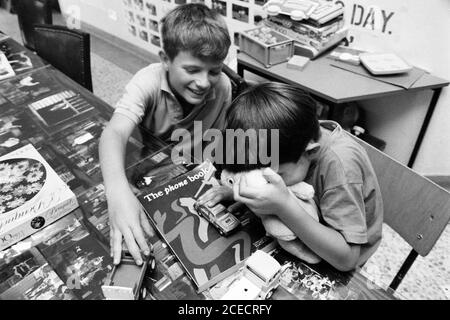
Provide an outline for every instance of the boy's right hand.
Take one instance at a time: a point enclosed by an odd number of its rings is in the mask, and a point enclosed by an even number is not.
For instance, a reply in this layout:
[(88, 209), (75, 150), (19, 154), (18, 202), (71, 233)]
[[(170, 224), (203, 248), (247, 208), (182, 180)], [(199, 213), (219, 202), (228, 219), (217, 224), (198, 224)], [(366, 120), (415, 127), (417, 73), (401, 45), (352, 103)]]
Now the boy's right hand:
[(122, 240), (124, 239), (130, 253), (136, 262), (137, 265), (141, 265), (143, 261), (141, 254), (150, 255), (150, 249), (145, 239), (144, 232), (150, 236), (154, 235), (153, 230), (149, 223), (140, 203), (129, 187), (124, 189), (116, 189), (107, 196), (110, 227), (110, 246), (114, 264), (119, 264), (121, 260), (122, 246)]
[(205, 203), (208, 207), (212, 207), (222, 201), (231, 200), (233, 199), (233, 189), (227, 186), (221, 185), (220, 186), (216, 186), (212, 188), (207, 191), (201, 196), (199, 198), (196, 202), (200, 205), (205, 205)]

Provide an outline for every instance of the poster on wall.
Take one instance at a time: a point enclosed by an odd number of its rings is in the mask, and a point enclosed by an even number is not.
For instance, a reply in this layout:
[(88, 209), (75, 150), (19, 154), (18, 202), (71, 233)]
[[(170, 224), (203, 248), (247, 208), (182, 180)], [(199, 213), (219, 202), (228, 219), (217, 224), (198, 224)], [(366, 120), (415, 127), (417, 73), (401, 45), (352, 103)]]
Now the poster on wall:
[(430, 59), (430, 55), (440, 52), (448, 57), (449, 51), (448, 41), (442, 39), (448, 38), (449, 22), (449, 2), (445, 0), (438, 0), (424, 1), (418, 0), (400, 1), (378, 0), (338, 0), (337, 2), (343, 4), (345, 8), (345, 20), (349, 27), (349, 40), (352, 46), (368, 51), (379, 52), (392, 52), (398, 54), (412, 64), (428, 70), (439, 69), (432, 66), (439, 64), (439, 59)]

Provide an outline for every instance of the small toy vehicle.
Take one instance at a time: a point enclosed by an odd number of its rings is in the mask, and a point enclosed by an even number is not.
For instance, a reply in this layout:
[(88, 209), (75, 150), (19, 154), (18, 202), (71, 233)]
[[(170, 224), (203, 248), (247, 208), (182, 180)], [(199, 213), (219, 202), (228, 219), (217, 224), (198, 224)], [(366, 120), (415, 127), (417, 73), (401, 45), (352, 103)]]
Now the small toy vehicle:
[(280, 283), (281, 265), (269, 254), (261, 250), (257, 250), (247, 259), (243, 268), (241, 277), (232, 282), (227, 292), (222, 296), (221, 300), (250, 300), (269, 299)]
[(104, 285), (102, 285), (102, 290), (104, 295), (107, 300), (135, 300), (144, 299), (147, 294), (146, 289), (142, 285), (145, 275), (147, 271), (155, 269), (155, 258), (151, 255), (148, 256), (141, 266), (136, 265), (134, 260), (129, 253), (125, 253), (122, 258), (120, 264), (116, 265), (106, 279)]
[(217, 204), (217, 205), (213, 207), (209, 207), (205, 205), (198, 205), (197, 203), (193, 206), (197, 211), (199, 215), (203, 217), (213, 225), (214, 225), (220, 234), (224, 236), (228, 235), (235, 230), (240, 226), (240, 221), (221, 204)]

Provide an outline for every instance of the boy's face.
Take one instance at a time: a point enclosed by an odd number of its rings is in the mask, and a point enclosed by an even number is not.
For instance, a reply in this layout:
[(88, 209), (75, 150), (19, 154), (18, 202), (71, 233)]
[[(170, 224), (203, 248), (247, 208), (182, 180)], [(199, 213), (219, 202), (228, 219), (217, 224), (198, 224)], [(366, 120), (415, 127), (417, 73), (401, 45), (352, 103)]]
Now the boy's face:
[(297, 162), (292, 162), (280, 164), (279, 167), (278, 173), (282, 178), (286, 185), (289, 186), (293, 185), (302, 181), (306, 178), (310, 166), (311, 160), (303, 154)]
[(290, 186), (305, 180), (312, 161), (318, 157), (318, 153), (320, 146), (320, 144), (316, 142), (310, 142), (307, 146), (304, 153), (297, 162), (292, 162), (280, 164), (279, 167), (278, 173), (282, 178), (287, 186)]
[(204, 101), (205, 98), (212, 88), (219, 80), (222, 68), (222, 61), (217, 62), (205, 61), (195, 57), (190, 52), (180, 51), (172, 61), (163, 53), (160, 54), (163, 63), (168, 73), (168, 78), (171, 88), (176, 91), (176, 93), (185, 99), (188, 103), (196, 105)]

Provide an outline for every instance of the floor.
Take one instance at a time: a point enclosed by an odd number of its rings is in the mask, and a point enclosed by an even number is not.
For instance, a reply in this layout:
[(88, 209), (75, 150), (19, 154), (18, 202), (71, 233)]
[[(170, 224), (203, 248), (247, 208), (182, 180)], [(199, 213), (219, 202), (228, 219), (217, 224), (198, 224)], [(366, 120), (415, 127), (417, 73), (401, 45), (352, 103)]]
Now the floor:
[[(450, 300), (450, 228), (447, 227), (431, 252), (425, 257), (419, 256), (407, 274), (396, 292), (397, 296), (402, 299), (421, 300)], [(147, 61), (137, 57), (132, 53), (116, 47), (91, 34), (91, 62), (94, 93), (109, 104), (114, 105), (120, 97), (124, 87), (135, 72), (152, 61), (156, 61), (157, 57), (150, 57)], [(377, 284), (383, 287), (388, 285), (398, 270), (402, 262), (409, 253), (410, 247), (395, 233), (388, 226), (384, 225), (383, 232), (383, 242), (377, 251), (366, 264), (361, 272)], [(11, 14), (4, 9), (0, 8), (0, 30), (8, 34), (16, 40), (22, 42), (16, 16)], [(65, 24), (61, 15), (54, 12), (54, 24)], [(445, 187), (450, 187), (449, 183)]]

